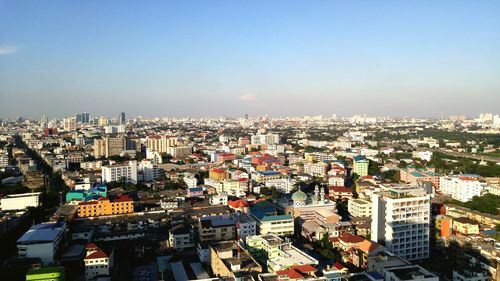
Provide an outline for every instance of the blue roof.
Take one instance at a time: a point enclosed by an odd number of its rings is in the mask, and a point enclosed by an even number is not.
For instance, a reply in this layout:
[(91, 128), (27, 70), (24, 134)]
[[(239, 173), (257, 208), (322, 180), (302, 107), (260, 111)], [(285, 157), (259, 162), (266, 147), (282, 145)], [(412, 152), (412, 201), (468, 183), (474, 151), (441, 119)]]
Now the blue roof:
[(263, 221), (270, 221), (287, 220), (293, 220), (293, 217), (290, 215), (272, 215), (270, 216), (265, 216), (260, 220)]
[(366, 156), (359, 155), (357, 156), (356, 156), (352, 159), (355, 159), (353, 160), (357, 162), (360, 161), (367, 161), (365, 157)]
[(266, 175), (273, 175), (280, 174), (279, 172), (271, 170), (267, 170), (269, 171), (262, 171), (258, 172), (259, 174)]
[(58, 222), (56, 223), (45, 223), (32, 226), (29, 230), (24, 233), (16, 242), (18, 244), (24, 244), (49, 242), (53, 242), (61, 233), (66, 227), (66, 222)]
[(199, 187), (195, 187), (193, 188), (189, 188), (188, 191), (191, 192), (199, 192), (201, 191), (202, 193), (203, 189), (204, 188)]
[(384, 276), (378, 272), (367, 272), (367, 274), (377, 280), (383, 280), (384, 278)]

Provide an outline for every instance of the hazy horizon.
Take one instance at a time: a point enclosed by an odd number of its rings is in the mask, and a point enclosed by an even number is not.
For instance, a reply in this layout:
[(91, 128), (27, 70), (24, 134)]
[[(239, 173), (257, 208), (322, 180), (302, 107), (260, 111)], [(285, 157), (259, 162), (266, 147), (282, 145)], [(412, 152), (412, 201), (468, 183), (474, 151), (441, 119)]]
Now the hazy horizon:
[(213, 116), (279, 116), (330, 115), (349, 116), (365, 113), (370, 116), (420, 117), (435, 118), (452, 115), (476, 116), (487, 111), (498, 115), (500, 100), (500, 1), (185, 1), (0, 1), (0, 118), (20, 116), (37, 119), (43, 115), (60, 118), (82, 112), (113, 117), (124, 111), (129, 117), (142, 115), (150, 117)]

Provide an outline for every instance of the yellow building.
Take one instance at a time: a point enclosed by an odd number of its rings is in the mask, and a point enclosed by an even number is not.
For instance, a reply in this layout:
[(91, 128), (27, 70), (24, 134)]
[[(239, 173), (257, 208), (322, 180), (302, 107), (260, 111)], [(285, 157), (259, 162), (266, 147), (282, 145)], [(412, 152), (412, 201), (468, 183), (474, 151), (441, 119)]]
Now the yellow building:
[(475, 221), (471, 219), (464, 217), (460, 218), (453, 219), (453, 231), (461, 234), (468, 235), (475, 234), (479, 234), (479, 224)]
[(220, 181), (221, 181), (228, 178), (228, 174), (226, 170), (217, 168), (216, 168), (209, 170), (209, 178), (214, 179)]
[(93, 217), (110, 215), (125, 214), (134, 213), (133, 204), (133, 199), (126, 195), (122, 195), (112, 200), (108, 198), (104, 197), (94, 200), (79, 203), (77, 212), (79, 217)]

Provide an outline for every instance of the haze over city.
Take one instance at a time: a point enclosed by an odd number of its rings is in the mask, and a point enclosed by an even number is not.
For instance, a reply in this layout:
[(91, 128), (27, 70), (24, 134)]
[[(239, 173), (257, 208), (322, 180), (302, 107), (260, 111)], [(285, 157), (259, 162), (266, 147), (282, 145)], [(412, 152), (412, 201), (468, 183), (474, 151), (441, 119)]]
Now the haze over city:
[(0, 1), (0, 117), (62, 117), (85, 111), (97, 116), (113, 116), (120, 111), (126, 111), (129, 116), (235, 116), (289, 116), (331, 114), (346, 116), (357, 114), (421, 117), (436, 117), (459, 114), (471, 117), (498, 109), (500, 102), (500, 2), (496, 1), (178, 1), (151, 1), (145, 2), (119, 1)]

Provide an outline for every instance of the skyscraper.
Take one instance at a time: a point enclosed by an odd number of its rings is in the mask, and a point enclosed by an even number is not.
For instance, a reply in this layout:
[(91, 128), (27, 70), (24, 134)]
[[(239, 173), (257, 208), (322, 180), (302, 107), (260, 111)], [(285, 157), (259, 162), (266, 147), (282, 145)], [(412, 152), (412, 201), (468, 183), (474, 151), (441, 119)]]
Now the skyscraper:
[(118, 122), (120, 125), (124, 125), (126, 122), (125, 112), (121, 112), (118, 119)]

